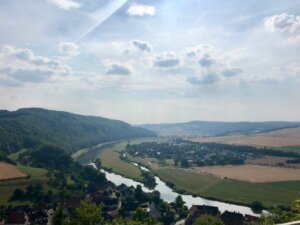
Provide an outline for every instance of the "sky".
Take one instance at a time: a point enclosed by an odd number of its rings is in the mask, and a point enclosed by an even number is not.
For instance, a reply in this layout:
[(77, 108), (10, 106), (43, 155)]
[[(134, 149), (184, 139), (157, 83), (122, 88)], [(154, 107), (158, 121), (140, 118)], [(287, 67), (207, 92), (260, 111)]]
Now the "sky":
[(100, 116), (127, 121), (132, 124), (181, 122), (194, 120), (227, 121), (300, 121), (300, 0), (226, 0), (82, 0), (0, 0), (0, 108), (10, 110), (28, 107), (36, 107), (73, 112), (79, 114)]

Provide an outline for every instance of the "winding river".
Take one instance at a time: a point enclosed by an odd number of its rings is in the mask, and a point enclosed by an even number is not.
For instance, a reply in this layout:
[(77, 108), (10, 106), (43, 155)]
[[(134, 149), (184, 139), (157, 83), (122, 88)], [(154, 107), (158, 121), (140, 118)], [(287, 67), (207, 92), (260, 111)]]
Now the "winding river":
[[(221, 212), (227, 211), (236, 212), (246, 215), (245, 214), (251, 215), (258, 216), (260, 215), (255, 213), (249, 207), (226, 203), (218, 201), (213, 200), (209, 200), (201, 197), (194, 197), (191, 195), (184, 195), (183, 193), (182, 197), (186, 204), (189, 208), (193, 205), (203, 205), (214, 206), (218, 207)], [(140, 184), (144, 192), (151, 192), (154, 190), (150, 190), (141, 183), (114, 173), (101, 169), (102, 172), (105, 173), (107, 179), (117, 185), (125, 184), (127, 186), (133, 186), (135, 187)], [(155, 176), (156, 181), (157, 185), (154, 189), (160, 192), (161, 198), (167, 202), (173, 202), (179, 194), (175, 192), (162, 181), (159, 177)], [(143, 170), (149, 171), (147, 168), (134, 164)]]

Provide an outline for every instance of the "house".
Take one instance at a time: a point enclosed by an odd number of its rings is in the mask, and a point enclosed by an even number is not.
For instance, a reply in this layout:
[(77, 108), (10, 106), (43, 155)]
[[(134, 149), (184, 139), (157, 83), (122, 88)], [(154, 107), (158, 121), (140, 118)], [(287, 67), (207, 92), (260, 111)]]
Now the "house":
[(30, 213), (29, 214), (28, 216), (31, 223), (39, 225), (47, 225), (48, 221), (48, 215), (46, 211), (40, 209), (40, 210), (35, 211)]
[(259, 218), (259, 217), (254, 216), (250, 215), (245, 215), (244, 218), (244, 222), (248, 224), (249, 223), (254, 222), (258, 222)]
[(109, 193), (113, 192), (115, 188), (115, 184), (110, 181), (108, 181), (108, 182), (104, 184), (104, 185), (100, 187), (99, 191), (104, 191)]
[(7, 225), (29, 225), (30, 223), (29, 224), (29, 219), (26, 213), (24, 212), (14, 212), (10, 214), (4, 224)]
[(243, 225), (244, 223), (244, 216), (242, 214), (234, 212), (225, 211), (221, 216), (221, 219), (225, 225)]
[(149, 214), (153, 217), (157, 219), (160, 219), (162, 217), (161, 212), (156, 206), (154, 202), (152, 202), (149, 207)]
[(220, 211), (219, 211), (218, 207), (202, 205), (193, 205), (190, 209), (188, 215), (188, 219), (187, 217), (186, 223), (187, 225), (192, 224), (194, 223), (197, 218), (204, 215), (208, 215), (215, 216), (215, 217), (220, 215)]
[(73, 200), (69, 200), (65, 202), (63, 206), (64, 206), (64, 210), (63, 210), (66, 215), (68, 216), (72, 216), (74, 214), (75, 210), (75, 209), (79, 207), (81, 203), (81, 200), (79, 199), (71, 199)]

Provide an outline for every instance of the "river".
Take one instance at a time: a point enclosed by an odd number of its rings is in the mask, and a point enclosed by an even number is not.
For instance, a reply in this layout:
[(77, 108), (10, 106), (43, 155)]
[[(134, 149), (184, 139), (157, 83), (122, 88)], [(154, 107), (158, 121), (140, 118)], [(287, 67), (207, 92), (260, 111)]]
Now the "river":
[[(201, 205), (214, 206), (218, 207), (221, 212), (227, 211), (236, 212), (240, 213), (244, 215), (246, 214), (256, 216), (260, 215), (255, 213), (249, 207), (221, 202), (220, 201), (210, 200), (200, 197), (193, 197), (192, 195), (188, 195), (182, 194), (182, 198), (185, 202), (189, 209), (193, 205)], [(101, 169), (102, 172), (105, 173), (107, 179), (113, 183), (118, 186), (124, 184), (127, 186), (133, 186), (135, 187), (140, 184), (144, 192), (151, 192), (154, 190), (150, 190), (141, 183), (114, 173)], [(159, 177), (155, 176), (157, 186), (153, 189), (159, 191), (162, 199), (167, 202), (173, 202), (179, 194), (175, 192), (162, 181)], [(147, 168), (134, 164), (139, 167), (143, 170), (149, 171)]]

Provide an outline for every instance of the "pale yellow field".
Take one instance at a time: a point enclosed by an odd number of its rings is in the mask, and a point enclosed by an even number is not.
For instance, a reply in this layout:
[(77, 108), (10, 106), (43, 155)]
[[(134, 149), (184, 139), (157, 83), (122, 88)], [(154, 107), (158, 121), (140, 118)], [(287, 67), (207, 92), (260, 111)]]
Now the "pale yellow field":
[(214, 142), (230, 144), (247, 145), (262, 147), (263, 146), (273, 147), (290, 146), (296, 146), (300, 145), (300, 128), (289, 128), (291, 129), (286, 129), (275, 131), (265, 133), (249, 135), (235, 135), (231, 136), (211, 137), (203, 137), (191, 138), (192, 141), (203, 142)]
[(1, 162), (0, 163), (0, 181), (3, 180), (14, 179), (18, 178), (22, 178), (27, 177), (27, 175), (19, 170), (13, 165), (7, 163)]
[(199, 172), (214, 175), (223, 178), (227, 178), (251, 182), (266, 182), (285, 181), (300, 180), (300, 169), (283, 168), (277, 167), (273, 167), (254, 165), (243, 165), (239, 166), (217, 166), (203, 167), (195, 168), (195, 170)]

